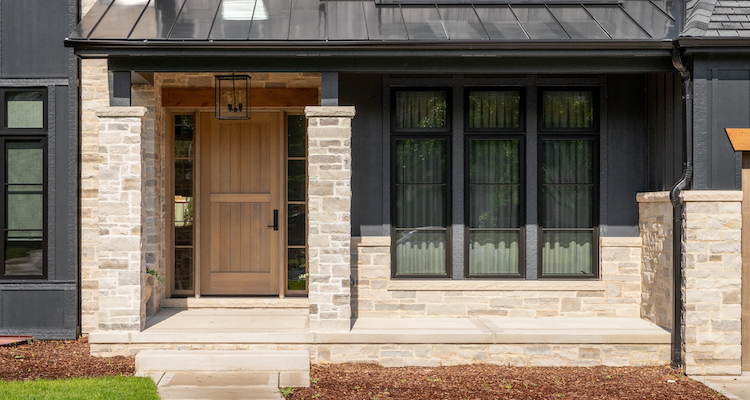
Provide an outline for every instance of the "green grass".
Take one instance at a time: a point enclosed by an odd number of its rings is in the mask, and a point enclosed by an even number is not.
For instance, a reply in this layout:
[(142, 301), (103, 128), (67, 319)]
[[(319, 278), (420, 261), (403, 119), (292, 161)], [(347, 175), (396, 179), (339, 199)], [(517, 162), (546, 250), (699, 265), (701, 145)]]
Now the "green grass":
[(139, 400), (159, 400), (155, 384), (150, 378), (120, 377), (108, 377), (106, 378), (82, 378), (50, 380), (16, 381), (0, 381), (0, 399), (6, 400), (25, 400), (29, 399), (38, 400), (76, 399), (97, 400), (124, 400), (128, 399)]

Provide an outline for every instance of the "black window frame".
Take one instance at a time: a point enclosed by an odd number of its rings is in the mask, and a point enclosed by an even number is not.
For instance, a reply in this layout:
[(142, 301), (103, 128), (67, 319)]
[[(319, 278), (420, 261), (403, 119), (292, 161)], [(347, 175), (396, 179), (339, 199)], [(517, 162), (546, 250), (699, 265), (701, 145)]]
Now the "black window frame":
[[(527, 88), (523, 86), (467, 86), (463, 88), (464, 105), (463, 114), (463, 127), (465, 135), (483, 132), (484, 133), (507, 132), (526, 133), (526, 92)], [(510, 92), (519, 92), (519, 127), (515, 128), (471, 128), (469, 119), (468, 119), (470, 103), (469, 105), (470, 93), (474, 91), (487, 91)]]
[[(452, 126), (452, 110), (453, 112), (452, 98), (453, 88), (445, 86), (392, 86), (390, 94), (391, 102), (390, 107), (391, 133), (450, 133), (453, 131)], [(413, 92), (419, 92), (444, 91), (446, 95), (446, 128), (397, 128), (396, 124), (397, 119), (396, 117), (397, 113), (396, 106), (398, 92)]]
[[(537, 132), (542, 133), (600, 133), (600, 88), (595, 86), (538, 86), (537, 101), (538, 105), (537, 110)], [(593, 91), (593, 126), (590, 128), (544, 128), (544, 105), (543, 96), (546, 91), (564, 92), (567, 91)]]
[[(2, 149), (2, 156), (0, 156), (0, 177), (2, 181), (3, 193), (0, 198), (0, 230), (3, 239), (0, 243), (0, 280), (4, 281), (17, 280), (46, 280), (48, 277), (48, 234), (47, 230), (48, 224), (48, 158), (48, 139), (46, 135), (0, 135), (0, 149)], [(42, 156), (43, 163), (42, 202), (43, 213), (42, 220), (42, 249), (43, 253), (42, 264), (42, 275), (5, 275), (5, 263), (6, 225), (8, 209), (5, 190), (7, 177), (5, 154), (5, 145), (9, 142), (27, 142), (30, 141), (41, 141), (43, 153)]]
[[(526, 191), (527, 187), (526, 180), (526, 137), (523, 133), (513, 134), (491, 133), (480, 134), (474, 133), (464, 135), (464, 212), (464, 241), (463, 245), (464, 255), (463, 275), (464, 279), (525, 279), (526, 273)], [(519, 140), (519, 170), (520, 175), (519, 221), (519, 272), (515, 274), (470, 274), (470, 233), (472, 229), (469, 222), (470, 216), (470, 171), (467, 167), (470, 156), (470, 150), (469, 141), (474, 140)]]
[[(453, 238), (452, 231), (452, 178), (453, 174), (452, 169), (452, 135), (428, 132), (422, 134), (395, 134), (391, 135), (390, 153), (391, 153), (391, 168), (390, 191), (391, 245), (391, 278), (408, 279), (428, 279), (435, 278), (440, 279), (451, 278), (452, 264), (452, 242)], [(396, 250), (397, 246), (398, 234), (400, 228), (394, 227), (397, 220), (397, 186), (396, 179), (393, 178), (397, 169), (397, 159), (396, 155), (397, 141), (410, 139), (425, 140), (443, 140), (446, 144), (446, 196), (445, 218), (446, 224), (445, 230), (446, 234), (446, 262), (444, 274), (399, 274), (397, 271), (397, 254)]]
[[(48, 129), (48, 92), (47, 88), (39, 87), (14, 87), (10, 88), (0, 88), (0, 99), (2, 99), (2, 107), (0, 107), (0, 133), (4, 134), (8, 133), (17, 134), (46, 134)], [(6, 96), (8, 92), (38, 92), (42, 94), (43, 104), (43, 126), (40, 128), (11, 128), (7, 127), (7, 117), (8, 113), (7, 108), (8, 106)]]
[[(48, 263), (48, 242), (49, 238), (48, 227), (49, 182), (48, 171), (48, 134), (49, 120), (48, 113), (49, 102), (48, 89), (44, 87), (5, 87), (0, 89), (0, 98), (2, 102), (0, 109), (0, 149), (2, 153), (0, 157), (0, 177), (4, 192), (7, 179), (6, 173), (5, 144), (9, 141), (21, 141), (38, 140), (42, 142), (43, 156), (43, 187), (42, 194), (43, 198), (42, 205), (43, 209), (42, 224), (42, 239), (43, 261), (42, 275), (17, 275), (5, 276), (5, 226), (7, 219), (7, 213), (6, 194), (4, 193), (0, 196), (0, 226), (3, 234), (0, 249), (0, 281), (35, 280), (47, 280), (49, 272)], [(7, 128), (7, 100), (5, 95), (9, 92), (38, 92), (42, 94), (43, 106), (43, 128)]]

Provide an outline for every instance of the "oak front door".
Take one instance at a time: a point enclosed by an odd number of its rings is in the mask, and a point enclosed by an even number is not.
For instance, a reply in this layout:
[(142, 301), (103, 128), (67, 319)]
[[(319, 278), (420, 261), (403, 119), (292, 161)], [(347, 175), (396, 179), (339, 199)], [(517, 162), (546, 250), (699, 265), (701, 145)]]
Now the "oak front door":
[(203, 113), (201, 117), (201, 187), (200, 191), (201, 279), (201, 293), (205, 295), (270, 295), (279, 294), (281, 230), (279, 226), (281, 157), (279, 115), (274, 113), (253, 113), (250, 120), (218, 120), (210, 113)]

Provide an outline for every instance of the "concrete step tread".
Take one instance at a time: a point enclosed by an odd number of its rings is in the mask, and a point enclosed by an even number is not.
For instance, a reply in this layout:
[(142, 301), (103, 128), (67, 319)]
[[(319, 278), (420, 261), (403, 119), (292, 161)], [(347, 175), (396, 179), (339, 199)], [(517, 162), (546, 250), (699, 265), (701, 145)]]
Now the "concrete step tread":
[(192, 400), (254, 400), (274, 400), (283, 399), (278, 388), (266, 387), (207, 387), (203, 388), (187, 387), (181, 387), (167, 388), (159, 387), (158, 392), (162, 399), (177, 400), (175, 399)]
[(231, 386), (254, 387), (268, 387), (279, 388), (279, 372), (275, 371), (240, 371), (238, 372), (168, 372), (163, 375), (158, 383), (159, 387), (224, 387)]
[(143, 375), (158, 371), (206, 371), (219, 372), (248, 371), (305, 372), (309, 373), (310, 358), (308, 350), (153, 350), (145, 350), (138, 353), (135, 359), (136, 371)]

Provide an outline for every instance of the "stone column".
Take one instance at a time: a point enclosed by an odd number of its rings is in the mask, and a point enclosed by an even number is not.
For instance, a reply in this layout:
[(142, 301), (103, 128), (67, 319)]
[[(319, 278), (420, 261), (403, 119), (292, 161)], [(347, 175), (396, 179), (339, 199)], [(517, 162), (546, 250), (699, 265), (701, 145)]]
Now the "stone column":
[(351, 227), (351, 121), (355, 114), (354, 107), (318, 107), (305, 107), (305, 114), (308, 120), (308, 227), (309, 317), (310, 331), (349, 331), (351, 322), (350, 261)]
[(143, 144), (144, 140), (143, 119), (147, 111), (146, 107), (106, 107), (97, 110), (96, 114), (99, 118), (99, 187), (98, 191), (99, 235), (98, 257), (99, 263), (99, 329), (107, 331), (141, 331), (145, 324), (145, 304), (144, 300), (145, 267), (144, 213), (143, 196), (145, 189)]
[(686, 374), (702, 375), (741, 374), (741, 271), (742, 267), (741, 252), (741, 191), (687, 191), (682, 193), (683, 209), (683, 233), (682, 237), (683, 257), (683, 359)]

